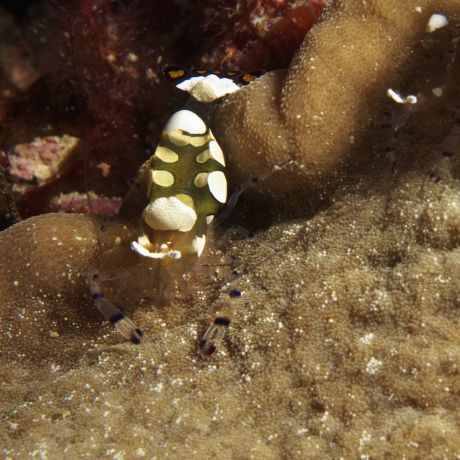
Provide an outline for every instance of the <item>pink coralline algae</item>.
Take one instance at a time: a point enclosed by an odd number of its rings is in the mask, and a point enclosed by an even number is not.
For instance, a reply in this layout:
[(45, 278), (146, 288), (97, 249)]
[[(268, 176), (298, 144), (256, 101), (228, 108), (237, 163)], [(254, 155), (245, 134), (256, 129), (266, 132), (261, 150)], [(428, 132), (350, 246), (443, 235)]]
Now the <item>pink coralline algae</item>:
[(63, 163), (78, 144), (80, 139), (67, 135), (62, 136), (49, 136), (42, 138), (36, 138), (30, 143), (19, 144), (14, 147), (8, 157), (10, 165), (8, 171), (13, 177), (27, 181), (36, 181), (40, 186), (58, 174)]
[(66, 193), (62, 193), (58, 196), (52, 198), (50, 202), (50, 209), (55, 212), (60, 211), (75, 213), (88, 213), (106, 216), (112, 216), (118, 214), (123, 200), (119, 197), (111, 197), (99, 196), (92, 191), (87, 194), (76, 192)]

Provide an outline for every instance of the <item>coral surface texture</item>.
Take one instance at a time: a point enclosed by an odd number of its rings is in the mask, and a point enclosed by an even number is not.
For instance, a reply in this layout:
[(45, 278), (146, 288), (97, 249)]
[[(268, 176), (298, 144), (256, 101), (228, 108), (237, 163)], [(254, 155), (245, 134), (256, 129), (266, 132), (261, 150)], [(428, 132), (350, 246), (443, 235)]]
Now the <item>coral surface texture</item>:
[[(86, 277), (105, 258), (127, 264), (124, 249), (137, 233), (137, 222), (126, 212), (113, 221), (82, 214), (46, 214), (27, 219), (0, 233), (0, 453), (4, 459), (261, 459), (460, 459), (460, 150), (460, 6), (458, 0), (345, 0), (331, 3), (301, 45), (288, 69), (270, 72), (229, 97), (215, 111), (213, 132), (227, 155), (233, 185), (257, 176), (263, 179), (244, 193), (230, 220), (255, 231), (255, 238), (216, 236), (212, 251), (188, 278), (181, 294), (161, 306), (144, 296), (141, 302), (127, 301), (122, 305), (146, 335), (139, 346), (126, 342), (98, 313), (89, 298)], [(237, 284), (242, 293), (234, 319), (218, 351), (208, 358), (200, 355), (197, 344), (221, 304), (229, 301), (224, 271), (215, 276), (212, 257), (221, 256), (238, 267)], [(141, 290), (134, 279), (113, 287), (126, 297)]]

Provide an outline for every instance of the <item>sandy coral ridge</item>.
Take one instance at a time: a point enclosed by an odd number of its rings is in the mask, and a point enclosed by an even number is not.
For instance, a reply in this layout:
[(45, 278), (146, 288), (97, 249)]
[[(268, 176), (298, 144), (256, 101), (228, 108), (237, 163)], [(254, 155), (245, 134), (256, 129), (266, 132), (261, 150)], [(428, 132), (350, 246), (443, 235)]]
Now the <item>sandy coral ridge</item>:
[[(296, 166), (272, 175), (250, 192), (245, 205), (265, 229), (257, 233), (257, 240), (232, 238), (223, 252), (240, 260), (248, 273), (241, 277), (242, 305), (220, 350), (211, 360), (201, 358), (196, 344), (226, 293), (206, 275), (191, 281), (189, 296), (179, 297), (163, 308), (145, 303), (129, 313), (145, 330), (147, 342), (138, 348), (125, 342), (91, 310), (83, 280), (100, 248), (96, 238), (99, 221), (84, 215), (46, 215), (21, 222), (0, 235), (0, 335), (2, 388), (0, 442), (3, 458), (138, 458), (311, 459), (458, 458), (460, 454), (460, 198), (460, 156), (458, 146), (459, 62), (455, 39), (460, 18), (458, 1), (442, 2), (448, 25), (428, 36), (425, 27), (433, 13), (439, 13), (439, 2), (382, 0), (338, 3), (301, 47), (288, 71), (269, 74), (227, 100), (216, 115), (216, 133), (233, 155), (235, 181), (266, 172), (284, 158), (294, 158)], [(102, 245), (109, 248), (129, 241), (131, 230), (121, 224), (108, 231)], [(415, 94), (419, 104), (412, 108), (387, 97), (388, 87), (398, 91), (402, 99)]]

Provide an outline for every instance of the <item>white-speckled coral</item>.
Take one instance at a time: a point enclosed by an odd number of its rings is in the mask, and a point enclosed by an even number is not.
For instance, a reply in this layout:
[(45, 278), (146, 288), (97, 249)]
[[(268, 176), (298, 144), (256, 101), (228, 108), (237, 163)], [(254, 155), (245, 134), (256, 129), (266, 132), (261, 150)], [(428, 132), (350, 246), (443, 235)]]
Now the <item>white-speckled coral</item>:
[[(96, 253), (93, 222), (85, 217), (37, 217), (35, 231), (27, 231), (28, 221), (0, 236), (1, 294), (2, 362), (0, 369), (5, 396), (1, 401), (3, 425), (0, 433), (3, 457), (12, 459), (34, 457), (53, 458), (251, 458), (256, 459), (301, 458), (455, 458), (460, 456), (460, 336), (458, 332), (460, 317), (460, 154), (445, 150), (457, 133), (452, 102), (459, 99), (457, 87), (446, 98), (437, 98), (418, 109), (397, 129), (376, 126), (359, 140), (360, 154), (354, 166), (340, 172), (340, 183), (328, 194), (328, 204), (309, 219), (284, 220), (258, 235), (259, 240), (278, 249), (273, 255), (265, 245), (249, 240), (231, 241), (225, 251), (250, 269), (241, 279), (242, 308), (232, 324), (221, 351), (207, 361), (198, 355), (197, 344), (221, 298), (228, 298), (202, 274), (196, 276), (187, 295), (160, 309), (148, 304), (139, 306), (131, 316), (146, 331), (146, 344), (136, 347), (125, 342), (91, 310), (89, 302), (82, 299), (81, 285), (64, 298), (57, 297), (71, 288), (74, 277), (62, 277), (70, 258), (72, 272), (84, 273), (91, 258), (77, 252)], [(53, 300), (25, 298), (3, 274), (9, 270), (36, 284), (30, 292), (37, 298), (37, 288), (53, 293)], [(359, 31), (361, 17), (331, 15), (331, 32), (352, 20)], [(56, 222), (60, 242), (65, 237), (69, 252), (48, 244), (54, 228), (47, 223)], [(28, 254), (42, 254), (29, 271), (23, 266)], [(406, 76), (392, 71), (397, 90)], [(253, 131), (262, 143), (264, 123)], [(340, 47), (336, 46), (330, 60), (340, 61)], [(378, 8), (383, 2), (372, 2), (375, 16), (383, 17)], [(368, 37), (355, 32), (356, 47)], [(45, 277), (34, 277), (34, 270), (47, 272)], [(82, 240), (71, 239), (77, 227)], [(55, 323), (46, 329), (45, 316)], [(379, 106), (371, 117), (381, 117)], [(327, 21), (321, 26), (326, 34)]]
[[(259, 187), (247, 192), (258, 200), (281, 203), (290, 214), (305, 206), (305, 195), (309, 195), (309, 200), (317, 201), (318, 192), (334, 187), (341, 178), (345, 166), (366, 162), (372, 154), (373, 144), (385, 142), (387, 134), (373, 129), (382, 123), (382, 114), (388, 101), (386, 94), (389, 87), (406, 88), (416, 82), (415, 90), (428, 89), (445, 84), (441, 54), (449, 55), (449, 51), (445, 46), (448, 39), (440, 42), (442, 47), (436, 54), (432, 48), (444, 31), (438, 31), (435, 38), (426, 33), (425, 27), (432, 13), (439, 10), (439, 2), (431, 0), (403, 2), (389, 1), (337, 2), (337, 8), (325, 12), (322, 22), (314, 27), (298, 51), (288, 71), (270, 72), (243, 90), (230, 96), (216, 112), (214, 131), (231, 164), (237, 165), (232, 171), (234, 182), (238, 183), (251, 177), (268, 173), (275, 166), (289, 159), (295, 160), (295, 164), (278, 173), (272, 175)], [(443, 1), (443, 10), (454, 24), (460, 13), (457, 0)]]

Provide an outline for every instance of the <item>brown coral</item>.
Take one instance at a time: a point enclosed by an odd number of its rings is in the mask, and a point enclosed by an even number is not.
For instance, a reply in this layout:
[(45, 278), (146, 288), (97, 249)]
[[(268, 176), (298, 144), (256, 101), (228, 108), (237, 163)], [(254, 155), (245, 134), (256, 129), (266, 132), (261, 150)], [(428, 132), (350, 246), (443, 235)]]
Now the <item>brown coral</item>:
[[(292, 212), (299, 208), (304, 212), (306, 202), (304, 196), (333, 185), (343, 177), (343, 169), (350, 161), (361, 164), (375, 159), (375, 146), (387, 142), (388, 133), (380, 129), (384, 108), (388, 107), (387, 89), (395, 85), (399, 89), (420, 91), (429, 72), (431, 88), (438, 86), (429, 68), (442, 75), (446, 68), (438, 62), (438, 56), (448, 54), (451, 47), (443, 40), (444, 49), (438, 53), (421, 51), (426, 47), (422, 42), (428, 18), (438, 7), (436, 2), (401, 3), (391, 2), (353, 2), (340, 5), (341, 15), (326, 13), (324, 22), (313, 29), (297, 53), (287, 73), (269, 73), (248, 87), (229, 97), (216, 113), (214, 132), (235, 166), (232, 171), (236, 184), (264, 171), (268, 172), (276, 165), (290, 158), (296, 161), (297, 166), (269, 177), (259, 188), (248, 191), (257, 195), (269, 195), (268, 202), (277, 201)], [(456, 2), (445, 2), (442, 9), (453, 21), (458, 15)]]
[[(249, 87), (222, 108), (229, 125), (219, 131), (236, 149), (234, 163), (243, 168), (240, 175), (262, 174), (282, 158), (294, 157), (299, 163), (311, 162), (307, 173), (291, 171), (266, 178), (266, 202), (278, 213), (314, 211), (314, 217), (281, 222), (258, 235), (259, 241), (277, 247), (276, 255), (250, 240), (231, 241), (226, 250), (250, 268), (242, 280), (244, 310), (237, 316), (220, 354), (206, 362), (197, 355), (196, 344), (220, 299), (219, 289), (204, 280), (191, 286), (191, 297), (179, 298), (166, 308), (145, 305), (135, 310), (133, 320), (144, 326), (148, 339), (140, 348), (120, 343), (119, 337), (97, 319), (88, 302), (82, 302), (84, 273), (97, 249), (95, 237), (100, 222), (81, 216), (43, 216), (11, 228), (0, 237), (1, 283), (2, 377), (7, 395), (0, 406), (6, 423), (2, 433), (3, 456), (15, 459), (29, 455), (107, 458), (275, 458), (454, 458), (460, 455), (460, 359), (459, 322), (460, 230), (459, 197), (460, 159), (454, 150), (443, 150), (455, 137), (455, 115), (450, 106), (459, 99), (458, 88), (447, 85), (443, 98), (427, 93), (424, 71), (442, 76), (432, 68), (420, 67), (420, 55), (411, 53), (424, 37), (424, 23), (432, 11), (429, 2), (394, 2), (380, 1), (356, 3), (331, 12), (315, 34), (332, 37), (340, 29), (347, 37), (341, 47), (316, 38), (297, 55), (291, 81), (276, 73)], [(303, 104), (311, 70), (307, 70), (310, 51), (320, 60), (329, 56), (339, 77), (353, 90), (334, 93), (335, 79), (325, 92), (324, 79), (311, 76), (308, 97), (318, 103), (315, 114), (336, 124), (318, 124), (306, 141), (296, 125), (314, 117)], [(425, 102), (399, 125), (378, 126), (387, 86), (416, 94), (419, 80)], [(393, 33), (393, 59), (399, 55), (404, 66), (389, 66), (385, 75), (375, 71), (376, 59), (353, 55), (359, 70), (344, 66), (351, 47), (369, 50), (371, 38), (381, 33), (382, 21)], [(317, 176), (329, 179), (328, 206), (321, 210), (305, 203), (302, 190), (326, 190)], [(285, 110), (291, 86), (298, 88), (298, 100), (290, 96), (289, 105), (300, 111), (300, 120), (279, 110), (271, 96), (283, 97)], [(128, 241), (122, 225), (104, 231), (103, 248), (112, 247), (115, 236)], [(444, 3), (451, 31), (460, 12), (454, 1)], [(458, 63), (455, 68), (436, 81), (457, 81)], [(265, 220), (268, 208), (250, 208), (258, 220)], [(277, 153), (265, 136), (281, 137)], [(236, 100), (242, 103), (235, 117), (227, 110)], [(14, 283), (19, 277), (28, 286), (22, 293)], [(355, 95), (362, 86), (366, 92), (365, 102)], [(384, 161), (387, 148), (392, 149), (390, 158)], [(356, 137), (350, 148), (350, 132)], [(281, 92), (271, 92), (276, 83)], [(330, 64), (321, 75), (329, 75)]]

